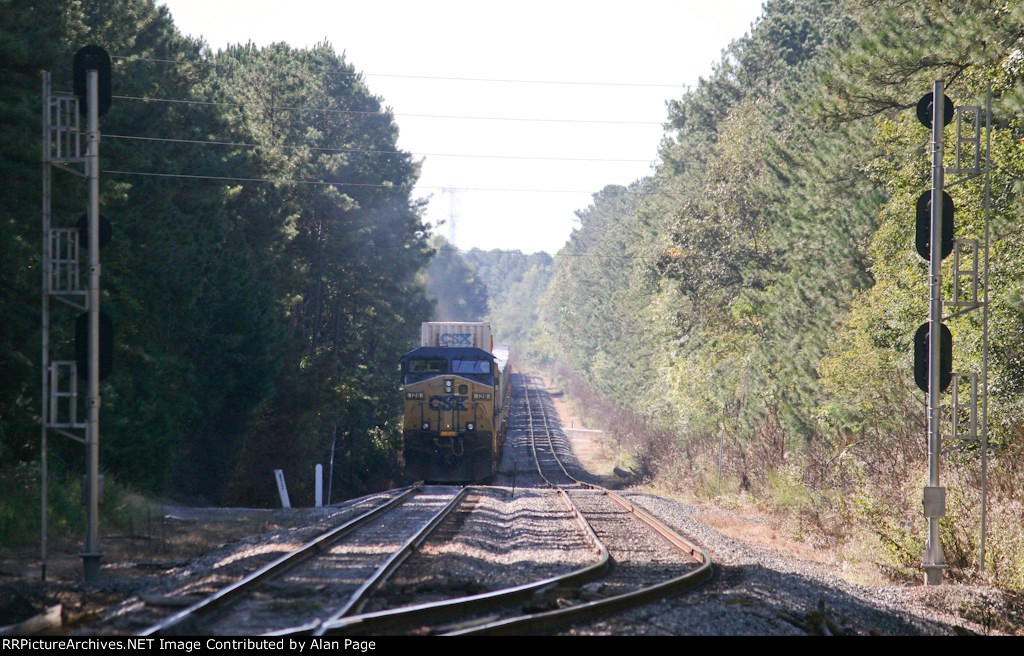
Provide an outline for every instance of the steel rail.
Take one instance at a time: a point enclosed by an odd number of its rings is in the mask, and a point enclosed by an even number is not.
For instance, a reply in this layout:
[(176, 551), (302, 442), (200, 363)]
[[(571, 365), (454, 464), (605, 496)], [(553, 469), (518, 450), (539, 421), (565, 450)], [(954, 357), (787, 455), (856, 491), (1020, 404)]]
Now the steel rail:
[(313, 635), (324, 635), (322, 625), (339, 620), (353, 611), (357, 612), (362, 609), (372, 592), (391, 576), (410, 555), (429, 537), (440, 524), (461, 502), (471, 488), (465, 487), (458, 491), (448, 503), (428, 520), (417, 532), (405, 541), (399, 549), (394, 552), (377, 569), (350, 597), (344, 605), (320, 623), (322, 626), (313, 631)]
[[(530, 444), (536, 469), (540, 477), (551, 487), (557, 487), (543, 472), (537, 452), (533, 412), (529, 397), (529, 389), (528, 385), (524, 385), (525, 397), (528, 419), (528, 426), (530, 437)], [(575, 510), (575, 505), (570, 503), (571, 507)], [(553, 444), (551, 446), (553, 455)]]
[(365, 634), (400, 625), (410, 625), (418, 622), (425, 623), (441, 618), (450, 618), (468, 610), (477, 612), (520, 601), (557, 587), (580, 585), (605, 573), (611, 564), (610, 557), (607, 549), (564, 491), (558, 490), (559, 495), (572, 513), (575, 520), (588, 537), (598, 553), (598, 561), (564, 574), (524, 584), (469, 596), (424, 603), (348, 617), (324, 625), (323, 635)]
[[(539, 401), (540, 414), (551, 453), (564, 475), (578, 485), (588, 489), (595, 489), (593, 485), (579, 480), (568, 472), (564, 464), (558, 456), (553, 440), (552, 431), (550, 427), (546, 408), (543, 401)], [(528, 410), (531, 415), (531, 444), (535, 444), (535, 440), (532, 432), (533, 428), (532, 419), (532, 410), (529, 401), (529, 387), (527, 387), (527, 402)], [(554, 485), (542, 472), (541, 476), (551, 484)], [(538, 471), (540, 471), (540, 464), (537, 460)], [(536, 451), (534, 448), (534, 454), (536, 459)]]
[[(321, 624), (313, 623), (276, 632), (270, 635), (309, 634), (327, 635), (368, 634), (392, 627), (434, 623), (439, 619), (457, 617), (468, 610), (475, 613), (522, 600), (560, 586), (576, 586), (607, 571), (613, 560), (589, 523), (563, 487), (554, 484), (546, 477), (540, 464), (536, 446), (533, 404), (530, 400), (530, 383), (526, 383), (525, 399), (529, 420), (531, 447), (538, 473), (550, 486), (554, 487), (601, 555), (599, 562), (563, 575), (517, 586), (480, 594), (338, 618)], [(490, 634), (515, 634), (548, 630), (573, 622), (584, 621), (685, 592), (711, 580), (714, 575), (713, 563), (705, 552), (645, 511), (614, 492), (603, 488), (597, 489), (662, 536), (674, 546), (700, 562), (697, 569), (675, 578), (631, 592), (556, 610), (499, 620), (478, 617), (479, 625), (452, 631), (447, 635)], [(596, 487), (569, 474), (555, 449), (544, 403), (539, 402), (538, 409), (554, 458), (568, 478), (581, 486)]]
[(179, 612), (144, 630), (138, 635), (145, 636), (165, 634), (171, 628), (181, 628), (182, 624), (206, 614), (228, 603), (262, 581), (282, 573), (313, 556), (365, 523), (389, 510), (420, 490), (423, 485), (417, 484), (404, 489), (399, 489), (399, 494), (382, 504), (326, 532), (295, 550), (283, 555), (240, 580), (221, 589)]
[[(526, 403), (529, 420), (530, 442), (538, 474), (554, 488), (598, 553), (598, 560), (594, 563), (564, 574), (529, 583), (465, 597), (461, 597), (334, 619), (318, 627), (307, 625), (278, 632), (273, 635), (298, 634), (318, 631), (317, 635), (343, 635), (355, 633), (364, 634), (396, 626), (430, 622), (439, 618), (450, 618), (470, 609), (475, 612), (514, 603), (560, 586), (577, 586), (603, 575), (610, 567), (612, 561), (606, 546), (601, 542), (593, 528), (565, 491), (551, 482), (542, 472), (536, 449), (533, 421), (533, 413), (527, 392)], [(547, 430), (547, 415), (542, 415)]]
[[(452, 632), (447, 635), (509, 635), (550, 630), (572, 622), (588, 620), (682, 593), (710, 581), (715, 575), (714, 563), (706, 552), (667, 526), (650, 514), (616, 493), (605, 488), (598, 488), (604, 494), (670, 542), (674, 546), (702, 563), (699, 567), (678, 577), (634, 591), (560, 609), (501, 620)], [(579, 482), (576, 478), (568, 474), (554, 450), (553, 453), (569, 479)]]
[(706, 583), (714, 578), (714, 567), (710, 557), (696, 546), (691, 545), (693, 555), (703, 560), (701, 566), (697, 569), (670, 580), (630, 592), (561, 609), (496, 621), (488, 624), (453, 632), (446, 635), (512, 635), (551, 630), (575, 622), (590, 620), (686, 592)]

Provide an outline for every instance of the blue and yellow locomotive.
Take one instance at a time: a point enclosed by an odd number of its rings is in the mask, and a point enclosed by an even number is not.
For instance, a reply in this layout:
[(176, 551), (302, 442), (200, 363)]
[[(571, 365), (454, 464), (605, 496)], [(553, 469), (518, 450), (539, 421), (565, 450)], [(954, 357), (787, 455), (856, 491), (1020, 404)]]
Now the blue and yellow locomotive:
[(403, 357), (401, 364), (404, 397), (403, 452), (405, 471), (410, 478), (434, 482), (470, 482), (488, 479), (496, 472), (505, 431), (508, 384), (507, 348), (499, 347), (497, 355), (475, 346), (444, 346), (428, 345), (412, 350)]

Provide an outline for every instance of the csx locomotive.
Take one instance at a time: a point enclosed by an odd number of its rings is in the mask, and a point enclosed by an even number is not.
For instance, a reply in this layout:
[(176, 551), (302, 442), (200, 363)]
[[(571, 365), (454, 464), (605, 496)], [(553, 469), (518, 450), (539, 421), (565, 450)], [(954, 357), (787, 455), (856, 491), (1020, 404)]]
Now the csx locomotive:
[(421, 346), (405, 354), (401, 363), (404, 399), (403, 452), (406, 474), (413, 479), (434, 482), (470, 482), (488, 479), (496, 472), (505, 431), (508, 407), (508, 347), (493, 347), (488, 324), (432, 322), (423, 324)]

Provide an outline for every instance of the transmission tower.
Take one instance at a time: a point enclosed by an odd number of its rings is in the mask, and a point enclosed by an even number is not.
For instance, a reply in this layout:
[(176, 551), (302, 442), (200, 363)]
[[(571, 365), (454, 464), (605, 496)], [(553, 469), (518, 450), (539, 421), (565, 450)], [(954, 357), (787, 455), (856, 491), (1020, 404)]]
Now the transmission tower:
[(447, 222), (448, 226), (448, 235), (447, 239), (449, 243), (453, 245), (456, 243), (457, 229), (456, 225), (457, 213), (457, 200), (456, 196), (458, 192), (457, 188), (448, 187), (443, 190), (448, 195), (449, 203), (449, 213)]

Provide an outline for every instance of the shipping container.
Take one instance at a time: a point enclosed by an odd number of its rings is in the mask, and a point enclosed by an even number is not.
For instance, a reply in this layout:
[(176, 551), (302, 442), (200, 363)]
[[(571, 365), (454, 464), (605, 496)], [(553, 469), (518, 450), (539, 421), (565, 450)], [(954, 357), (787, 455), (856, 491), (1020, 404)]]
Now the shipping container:
[(493, 343), (489, 324), (481, 322), (423, 322), (421, 326), (421, 346), (437, 347), (474, 347), (493, 352)]

